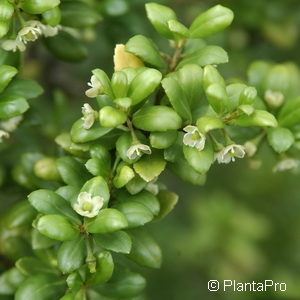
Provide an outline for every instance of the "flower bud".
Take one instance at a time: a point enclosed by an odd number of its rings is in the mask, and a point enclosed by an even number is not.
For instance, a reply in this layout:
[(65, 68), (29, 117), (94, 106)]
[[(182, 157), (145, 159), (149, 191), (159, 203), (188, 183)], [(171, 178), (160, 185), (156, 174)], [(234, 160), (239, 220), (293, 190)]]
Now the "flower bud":
[(48, 25), (52, 26), (56, 26), (60, 23), (61, 17), (61, 12), (59, 7), (58, 6), (46, 11), (42, 14), (44, 20)]
[(272, 108), (277, 108), (281, 106), (283, 104), (284, 100), (284, 96), (281, 92), (269, 90), (267, 90), (264, 95), (264, 98), (268, 105)]
[(37, 161), (34, 166), (34, 172), (36, 176), (45, 180), (58, 180), (60, 179), (60, 175), (56, 166), (56, 161), (54, 158), (46, 157), (47, 158), (43, 158)]

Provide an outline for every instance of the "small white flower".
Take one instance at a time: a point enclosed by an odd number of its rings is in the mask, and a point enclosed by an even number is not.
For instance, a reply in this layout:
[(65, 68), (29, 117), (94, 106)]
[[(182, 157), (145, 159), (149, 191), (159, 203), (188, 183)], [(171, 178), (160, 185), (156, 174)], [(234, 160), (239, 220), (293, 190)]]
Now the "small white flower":
[(41, 25), (43, 25), (38, 21), (30, 21), (26, 23), (26, 24), (18, 33), (17, 39), (25, 44), (29, 41), (33, 41), (37, 40), (42, 33)]
[(17, 129), (18, 126), (21, 121), (22, 121), (23, 117), (24, 116), (16, 116), (0, 122), (0, 127), (4, 129), (5, 131), (12, 132)]
[(88, 129), (92, 127), (97, 117), (97, 112), (93, 110), (93, 108), (87, 103), (85, 103), (82, 108), (82, 113), (83, 115), (82, 120), (84, 121), (83, 123), (83, 127), (84, 129)]
[(74, 210), (79, 214), (82, 216), (92, 218), (98, 215), (99, 212), (103, 205), (104, 201), (103, 197), (97, 196), (92, 197), (90, 193), (85, 192), (81, 192), (78, 196), (77, 201), (74, 206)]
[(41, 28), (42, 34), (46, 37), (52, 37), (58, 34), (58, 32), (61, 27), (62, 26), (58, 26), (60, 25), (54, 27), (47, 25), (45, 25), (41, 23), (40, 26), (40, 30)]
[(2, 143), (4, 139), (8, 139), (10, 135), (9, 134), (9, 133), (3, 130), (0, 130), (0, 143)]
[(144, 154), (151, 154), (151, 149), (148, 145), (142, 144), (134, 144), (128, 149), (126, 153), (127, 157), (131, 160), (135, 160), (136, 158), (140, 157)]
[(284, 171), (298, 168), (300, 165), (300, 161), (292, 158), (287, 158), (278, 162), (273, 168), (273, 172), (280, 172)]
[(1, 46), (4, 50), (9, 51), (11, 51), (16, 52), (17, 50), (22, 52), (26, 50), (26, 47), (23, 42), (17, 39), (15, 40), (7, 40), (3, 42)]
[(205, 135), (200, 132), (196, 126), (189, 125), (182, 129), (186, 132), (186, 133), (183, 138), (183, 143), (188, 146), (193, 147), (200, 151), (204, 149), (205, 145), (206, 138)]
[(284, 96), (281, 92), (269, 90), (267, 90), (264, 95), (264, 98), (266, 102), (267, 102), (270, 107), (276, 108), (281, 106), (284, 101)]
[(234, 162), (236, 157), (239, 158), (243, 158), (245, 155), (245, 147), (241, 145), (233, 144), (232, 144), (225, 147), (219, 152), (217, 153), (216, 158), (218, 161), (218, 163), (223, 163), (227, 164), (231, 162), (232, 161)]
[(90, 82), (88, 82), (88, 86), (92, 88), (89, 89), (85, 92), (86, 96), (90, 98), (94, 98), (98, 96), (102, 91), (102, 87), (101, 83), (97, 78), (95, 75), (92, 75)]

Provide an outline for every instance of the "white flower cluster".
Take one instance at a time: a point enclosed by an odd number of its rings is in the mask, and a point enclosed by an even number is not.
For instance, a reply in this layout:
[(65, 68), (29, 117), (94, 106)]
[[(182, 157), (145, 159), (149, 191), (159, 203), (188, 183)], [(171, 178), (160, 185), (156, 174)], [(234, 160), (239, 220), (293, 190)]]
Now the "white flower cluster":
[(26, 44), (33, 41), (37, 40), (40, 36), (50, 37), (55, 36), (58, 32), (60, 26), (56, 26), (54, 27), (47, 25), (43, 24), (39, 21), (33, 20), (26, 22), (24, 27), (19, 31), (16, 38), (7, 40), (2, 43), (2, 48), (7, 51), (11, 51), (16, 52), (17, 50), (22, 51), (22, 52), (26, 50)]
[(126, 154), (129, 159), (131, 160), (135, 160), (135, 159), (140, 157), (144, 154), (146, 154), (150, 155), (152, 151), (151, 152), (151, 148), (147, 145), (143, 144), (134, 144), (128, 149)]
[(88, 103), (85, 103), (82, 108), (82, 112), (83, 116), (81, 119), (83, 120), (83, 125), (81, 126), (85, 129), (90, 129), (93, 125), (98, 116), (98, 113), (94, 110), (93, 109)]
[(235, 144), (232, 144), (225, 147), (220, 151), (216, 154), (216, 158), (218, 162), (219, 163), (223, 163), (227, 164), (231, 162), (232, 160), (234, 163), (236, 157), (237, 158), (243, 158), (245, 155), (246, 154), (244, 146)]
[(87, 97), (91, 98), (95, 98), (96, 97), (100, 94), (101, 94), (102, 88), (101, 82), (99, 81), (95, 75), (92, 75), (90, 82), (88, 82), (88, 86), (91, 87), (85, 93)]
[(8, 139), (10, 135), (9, 133), (15, 131), (18, 126), (21, 121), (22, 121), (23, 117), (21, 116), (16, 116), (0, 122), (0, 143), (2, 143), (4, 139)]
[(205, 145), (206, 139), (205, 135), (200, 132), (196, 126), (189, 125), (182, 129), (186, 132), (186, 133), (183, 138), (183, 143), (188, 146), (190, 147), (194, 147), (198, 150), (200, 151), (204, 149)]

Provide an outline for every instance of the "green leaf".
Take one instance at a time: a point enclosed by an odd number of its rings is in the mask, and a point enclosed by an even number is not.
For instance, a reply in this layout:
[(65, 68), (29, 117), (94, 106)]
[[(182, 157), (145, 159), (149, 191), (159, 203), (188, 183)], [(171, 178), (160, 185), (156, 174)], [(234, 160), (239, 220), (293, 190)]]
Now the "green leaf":
[(26, 98), (27, 99), (31, 99), (36, 98), (41, 95), (44, 91), (43, 89), (36, 81), (28, 79), (21, 79), (17, 78), (17, 79), (12, 80), (8, 87), (5, 90), (1, 95), (1, 97), (8, 97), (9, 95), (13, 95)]
[(147, 184), (147, 182), (142, 179), (139, 175), (136, 175), (128, 184), (127, 182), (126, 188), (129, 193), (133, 195), (137, 194), (145, 188)]
[(107, 183), (101, 176), (97, 176), (87, 181), (83, 186), (80, 191), (81, 192), (86, 192), (90, 194), (91, 194), (92, 197), (99, 196), (103, 198), (104, 200), (104, 206), (107, 206), (110, 196), (109, 188)]
[(159, 50), (154, 42), (150, 39), (142, 35), (136, 35), (130, 39), (129, 40), (126, 44), (125, 47), (126, 51), (127, 51), (135, 55), (141, 59), (145, 62), (151, 65), (159, 68), (163, 68), (166, 67), (166, 63), (162, 56), (160, 55)]
[(134, 169), (136, 173), (140, 175), (142, 179), (143, 179), (147, 182), (151, 181), (155, 178), (160, 175), (161, 172), (165, 169), (166, 163), (162, 156), (157, 153), (153, 153), (152, 155), (145, 155), (137, 162), (133, 164)]
[(18, 72), (18, 70), (14, 67), (7, 65), (1, 65), (0, 68), (0, 93), (4, 92), (3, 91), (8, 85), (13, 78)]
[(77, 195), (79, 194), (79, 188), (76, 186), (72, 186), (66, 185), (68, 186), (62, 186), (58, 188), (55, 192), (56, 193), (63, 198), (68, 202), (71, 202), (71, 198), (72, 199)]
[(139, 274), (126, 271), (127, 272), (116, 272), (119, 270), (115, 270), (113, 276), (109, 282), (104, 285), (97, 286), (97, 289), (102, 295), (115, 298), (116, 299), (121, 299), (126, 298), (133, 299), (133, 297), (138, 296), (142, 292), (146, 285), (146, 280)]
[(65, 183), (71, 186), (78, 186), (76, 187), (83, 185), (88, 178), (88, 175), (83, 165), (73, 158), (72, 157), (64, 156), (66, 157), (61, 157), (56, 160), (57, 167), (60, 174), (62, 178)]
[(260, 89), (262, 88), (263, 80), (265, 76), (271, 67), (271, 64), (267, 62), (263, 61), (254, 61), (250, 66), (247, 71), (248, 79), (249, 84), (254, 86)]
[(16, 263), (16, 266), (20, 272), (26, 276), (34, 276), (34, 275), (42, 273), (47, 274), (58, 274), (58, 273), (54, 268), (38, 259), (34, 257), (22, 257), (24, 258), (20, 258)]
[(204, 149), (200, 151), (195, 148), (184, 145), (183, 146), (183, 152), (186, 159), (190, 166), (194, 169), (201, 174), (205, 174), (209, 170), (211, 166), (214, 161), (214, 152), (212, 144), (208, 138), (206, 142)]
[(29, 107), (28, 103), (25, 98), (19, 96), (11, 95), (9, 96), (4, 98), (0, 95), (0, 118), (5, 119), (11, 118), (19, 115), (25, 112), (29, 109)]
[(120, 230), (125, 228), (129, 225), (126, 218), (122, 212), (116, 209), (112, 208), (106, 208), (101, 210), (100, 210), (99, 214), (94, 218), (87, 221), (86, 228), (87, 231), (91, 233), (103, 233), (103, 234), (112, 232)]
[(277, 121), (274, 116), (270, 113), (266, 111), (262, 110), (255, 110), (253, 114), (249, 115), (249, 116), (244, 114), (241, 116), (237, 118), (232, 120), (230, 123), (234, 125), (243, 126), (251, 126), (272, 127), (277, 127)]
[(201, 38), (206, 37), (215, 33), (221, 31), (230, 25), (234, 17), (233, 12), (229, 9), (221, 5), (217, 5), (207, 10), (201, 14), (195, 19), (190, 28), (191, 36), (193, 38)]
[(68, 222), (68, 220), (64, 217), (60, 215), (56, 215), (52, 214), (53, 215), (46, 215), (41, 217), (38, 221), (36, 227), (38, 231), (49, 238), (61, 241), (67, 241), (75, 239), (79, 234), (79, 231), (74, 228), (72, 224)]
[(183, 120), (187, 120), (191, 121), (192, 118), (190, 105), (189, 104), (188, 99), (184, 93), (182, 87), (179, 82), (176, 78), (175, 76), (168, 76), (162, 80), (162, 85), (169, 100), (175, 110), (180, 116)]
[(145, 7), (146, 7), (146, 10), (147, 16), (150, 21), (154, 27), (157, 31), (159, 33), (163, 36), (169, 39), (173, 39), (173, 34), (170, 30), (168, 25), (168, 21), (177, 19), (176, 14), (173, 10), (166, 6), (165, 6), (155, 3), (151, 2), (153, 3), (147, 3)]
[(174, 144), (177, 138), (177, 131), (173, 130), (169, 130), (171, 131), (161, 132), (151, 132), (149, 137), (150, 141), (151, 147), (158, 149), (165, 149), (169, 147)]
[(300, 123), (300, 97), (298, 97), (287, 101), (286, 102), (283, 106), (279, 113), (278, 120), (279, 123), (281, 127), (292, 127)]
[(99, 285), (104, 283), (110, 279), (113, 273), (114, 268), (114, 264), (113, 259), (109, 251), (102, 251), (97, 253), (96, 254), (96, 273), (93, 274), (88, 281), (88, 284), (95, 285)]
[(113, 77), (112, 75), (111, 85), (115, 98), (123, 98), (127, 96), (127, 94), (129, 86), (127, 77), (125, 72), (119, 71), (118, 72), (114, 72)]
[(135, 177), (135, 174), (133, 170), (129, 166), (125, 165), (119, 168), (118, 167), (118, 171), (113, 180), (113, 183), (116, 188), (120, 188), (124, 186), (131, 180)]
[(33, 250), (41, 249), (45, 249), (49, 248), (55, 244), (57, 243), (57, 241), (49, 238), (41, 234), (38, 230), (34, 229), (32, 229), (31, 236), (31, 245)]
[(166, 190), (162, 190), (158, 193), (158, 197), (157, 195), (160, 205), (160, 210), (158, 215), (156, 216), (155, 221), (160, 220), (167, 216), (174, 208), (178, 201), (178, 195), (172, 192)]
[(196, 64), (202, 67), (207, 65), (214, 64), (218, 64), (227, 63), (228, 61), (228, 56), (226, 51), (220, 47), (216, 46), (206, 46), (201, 49), (186, 56), (179, 62), (177, 69), (183, 67), (184, 65), (191, 64)]
[(24, 200), (17, 203), (12, 207), (10, 208), (9, 213), (8, 211), (3, 219), (5, 226), (6, 227), (10, 229), (28, 225), (31, 224), (36, 215), (36, 212), (28, 202), (28, 201)]
[(188, 28), (181, 23), (176, 20), (172, 19), (174, 20), (169, 20), (167, 23), (170, 30), (173, 34), (175, 38), (179, 40), (181, 39), (185, 39), (189, 37), (190, 36), (190, 32)]
[(34, 299), (49, 300), (58, 299), (64, 294), (66, 287), (64, 279), (57, 276), (49, 275), (43, 275), (39, 274), (28, 278), (20, 285), (15, 295), (15, 300), (23, 300)]
[(223, 78), (219, 72), (218, 71), (216, 67), (211, 65), (208, 65), (204, 67), (203, 72), (203, 85), (204, 89), (206, 89), (212, 84), (216, 83), (221, 85), (225, 87), (225, 82)]
[(267, 132), (268, 141), (271, 146), (276, 152), (281, 153), (287, 151), (293, 144), (295, 140), (293, 133), (289, 130), (290, 129), (277, 127), (275, 128), (270, 128)]
[(0, 275), (0, 295), (13, 295), (21, 283), (25, 280), (25, 276), (15, 267), (12, 268), (4, 272)]
[(197, 65), (192, 64), (188, 64), (179, 69), (177, 73), (178, 75), (178, 81), (189, 103), (190, 108), (193, 109), (197, 108), (199, 106), (201, 94), (202, 92), (201, 81), (202, 83), (203, 72), (202, 68)]
[(93, 26), (101, 20), (101, 18), (97, 11), (97, 10), (94, 9), (89, 5), (85, 3), (77, 1), (74, 1), (70, 2), (65, 2), (61, 3), (60, 7), (61, 13), (61, 24), (65, 26), (78, 28), (91, 27)]
[(134, 126), (140, 129), (147, 131), (159, 131), (176, 130), (180, 128), (182, 124), (182, 121), (180, 117), (172, 108), (165, 106), (159, 105), (161, 106), (151, 106), (145, 107), (136, 112), (133, 116), (133, 122)]
[(112, 130), (114, 128), (110, 128), (100, 127), (100, 123), (99, 125), (97, 121), (90, 129), (84, 129), (83, 126), (83, 120), (79, 118), (73, 125), (71, 129), (71, 137), (73, 142), (78, 143), (84, 143), (88, 142), (93, 141), (103, 136)]
[(94, 69), (92, 72), (97, 78), (100, 82), (101, 83), (101, 87), (103, 90), (104, 94), (108, 95), (111, 99), (114, 99), (114, 94), (111, 85), (111, 83), (108, 77), (104, 71), (100, 69)]
[(113, 107), (109, 106), (104, 106), (99, 112), (99, 117), (100, 125), (106, 128), (111, 128), (116, 127), (126, 122), (127, 118), (127, 116), (124, 112), (117, 109)]
[(162, 256), (161, 249), (152, 237), (145, 231), (141, 229), (135, 229), (128, 232), (132, 240), (132, 248), (130, 254), (127, 255), (129, 259), (133, 260), (133, 261), (142, 266), (153, 268), (159, 268), (161, 265)]
[(81, 224), (80, 220), (74, 210), (70, 207), (69, 203), (65, 201), (66, 200), (54, 192), (50, 190), (40, 189), (29, 194), (28, 199), (30, 203), (35, 209), (41, 213), (46, 214), (60, 214), (65, 216), (69, 219), (76, 224)]
[(124, 253), (128, 254), (130, 252), (132, 243), (131, 244), (131, 239), (129, 235), (126, 232), (122, 231), (118, 231), (114, 232), (105, 234), (97, 234), (93, 235), (94, 240), (96, 244), (97, 245), (102, 248), (113, 251), (119, 253)]
[(120, 194), (117, 198), (117, 200), (121, 202), (132, 201), (142, 204), (148, 208), (151, 212), (153, 215), (157, 215), (159, 213), (160, 209), (160, 205), (158, 199), (151, 193), (145, 190), (135, 195), (131, 195), (125, 192), (121, 193)]
[(128, 222), (128, 227), (130, 228), (142, 226), (147, 223), (151, 221), (153, 219), (153, 215), (149, 209), (144, 205), (140, 203), (133, 201), (126, 201), (118, 203), (114, 206), (114, 207), (123, 213), (126, 218)]
[(60, 23), (61, 19), (61, 12), (59, 8), (60, 7), (55, 7), (42, 13), (43, 19), (46, 23), (47, 24), (54, 27), (55, 26), (56, 26)]
[(64, 274), (66, 273), (70, 273), (78, 269), (83, 265), (86, 253), (86, 249), (84, 240), (82, 236), (72, 240), (63, 242), (59, 249), (58, 250), (57, 255), (58, 267)]
[(224, 127), (224, 124), (222, 120), (220, 118), (212, 116), (204, 116), (200, 118), (199, 118), (196, 123), (198, 128), (200, 132), (205, 133), (206, 133), (212, 130), (225, 128)]
[(226, 89), (223, 85), (216, 83), (212, 83), (214, 84), (209, 85), (207, 89), (205, 91), (206, 96), (209, 103), (217, 114), (224, 114), (224, 113), (229, 111), (231, 107), (230, 99), (229, 99), (227, 94)]
[(128, 96), (132, 100), (132, 104), (134, 105), (139, 103), (153, 93), (154, 91), (158, 86), (159, 85), (162, 78), (162, 74), (157, 70), (156, 69), (146, 68), (146, 69), (136, 75), (136, 76), (132, 81), (129, 87)]

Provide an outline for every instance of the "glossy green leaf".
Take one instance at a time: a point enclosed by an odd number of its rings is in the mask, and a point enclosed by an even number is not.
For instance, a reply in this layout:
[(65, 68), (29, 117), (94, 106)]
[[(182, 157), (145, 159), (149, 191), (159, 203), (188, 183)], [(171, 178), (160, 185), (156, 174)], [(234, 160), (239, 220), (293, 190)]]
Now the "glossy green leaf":
[(163, 87), (168, 98), (174, 109), (179, 115), (183, 120), (187, 120), (191, 121), (192, 117), (191, 110), (188, 99), (184, 93), (183, 89), (181, 85), (175, 76), (168, 76), (162, 80), (162, 87)]
[(224, 124), (222, 120), (220, 118), (212, 116), (204, 116), (200, 118), (199, 118), (196, 123), (198, 128), (200, 132), (205, 133), (206, 133), (212, 130), (225, 128), (224, 127)]
[(113, 180), (113, 183), (116, 188), (120, 188), (124, 186), (131, 180), (135, 177), (135, 174), (133, 170), (128, 166), (124, 165), (124, 166), (120, 168)]
[(151, 65), (159, 68), (163, 68), (167, 65), (165, 61), (160, 54), (159, 50), (154, 42), (150, 39), (142, 35), (136, 35), (130, 39), (129, 40), (126, 44), (126, 51), (127, 51), (135, 55), (141, 59), (145, 62)]
[(56, 274), (58, 273), (54, 268), (49, 265), (34, 257), (23, 257), (16, 262), (16, 266), (20, 272), (26, 276), (32, 276), (38, 274)]
[(223, 85), (216, 83), (212, 83), (214, 84), (209, 85), (207, 89), (205, 91), (206, 96), (209, 103), (217, 114), (222, 114), (229, 111), (231, 107), (230, 99), (229, 99), (225, 88)]
[(216, 46), (206, 46), (201, 49), (186, 56), (181, 60), (180, 61), (177, 68), (179, 68), (185, 65), (190, 64), (196, 64), (202, 67), (207, 65), (227, 63), (228, 61), (228, 56), (226, 51), (220, 47)]
[(18, 71), (15, 67), (7, 65), (1, 65), (0, 68), (0, 94), (5, 89), (13, 78), (18, 72)]
[(136, 174), (136, 175), (128, 184), (127, 182), (126, 188), (129, 193), (133, 195), (137, 194), (145, 188), (147, 184), (147, 182), (143, 180), (140, 176)]
[(136, 76), (132, 81), (129, 87), (128, 96), (132, 100), (132, 104), (134, 105), (139, 103), (153, 93), (154, 91), (158, 86), (162, 78), (162, 74), (157, 70), (156, 69), (146, 68), (146, 69), (136, 75)]
[(184, 145), (183, 148), (183, 152), (186, 159), (190, 166), (194, 169), (201, 174), (205, 174), (210, 168), (215, 159), (214, 156), (214, 152), (213, 147), (210, 141), (207, 139), (206, 141), (205, 148), (201, 151), (195, 148)]
[(72, 224), (68, 222), (68, 220), (64, 217), (60, 215), (45, 215), (38, 220), (36, 227), (38, 231), (49, 238), (61, 241), (69, 241), (74, 239), (79, 235), (79, 231), (74, 228)]
[(103, 136), (112, 130), (112, 128), (108, 128), (102, 127), (96, 122), (91, 129), (84, 129), (83, 126), (83, 120), (79, 119), (73, 125), (71, 129), (71, 137), (73, 142), (78, 143), (84, 143), (88, 142), (93, 141)]
[(4, 272), (0, 275), (0, 295), (13, 295), (21, 283), (25, 280), (25, 276), (15, 267), (12, 268)]
[(25, 98), (18, 96), (12, 95), (4, 98), (0, 95), (0, 118), (5, 119), (11, 118), (19, 115), (25, 112), (29, 109), (29, 105)]
[(140, 203), (133, 201), (128, 201), (124, 202), (121, 202), (113, 206), (117, 209), (123, 213), (126, 218), (128, 222), (128, 226), (129, 228), (138, 227), (143, 225), (149, 222), (153, 219), (153, 215), (149, 209), (144, 205)]
[(99, 112), (99, 117), (100, 125), (106, 128), (109, 128), (116, 127), (126, 122), (127, 118), (127, 116), (124, 112), (117, 109), (113, 107), (109, 106), (104, 106)]
[(58, 268), (64, 273), (70, 273), (80, 268), (84, 261), (86, 253), (86, 248), (84, 240), (82, 236), (72, 240), (63, 242), (59, 249), (58, 250), (57, 254)]
[(169, 147), (173, 144), (174, 144), (177, 138), (177, 131), (173, 130), (169, 130), (171, 131), (161, 132), (151, 132), (149, 137), (150, 141), (151, 147), (158, 149), (164, 149)]
[(132, 240), (132, 248), (130, 254), (128, 254), (128, 258), (132, 260), (138, 264), (142, 266), (154, 268), (159, 268), (161, 264), (162, 256), (161, 249), (155, 241), (146, 231), (139, 229), (135, 229), (128, 232)]
[(168, 23), (169, 20), (175, 20), (177, 19), (176, 14), (173, 10), (166, 6), (165, 6), (155, 3), (151, 2), (153, 3), (147, 3), (146, 6), (146, 10), (147, 16), (150, 21), (158, 33), (169, 39), (173, 39), (173, 35), (169, 28)]
[(216, 67), (211, 65), (208, 65), (203, 68), (203, 85), (204, 89), (207, 89), (210, 85), (215, 83), (225, 86), (225, 82), (223, 78), (219, 72), (218, 71)]
[(58, 299), (64, 294), (66, 286), (64, 279), (57, 276), (49, 275), (44, 275), (40, 274), (28, 278), (20, 285), (15, 295), (15, 300), (41, 299), (45, 300), (49, 300)]
[(165, 169), (166, 163), (161, 155), (155, 153), (151, 155), (144, 155), (140, 160), (133, 164), (134, 169), (136, 173), (140, 175), (142, 179), (143, 179), (147, 182), (151, 181), (155, 178), (160, 175), (161, 172)]
[(221, 5), (217, 5), (207, 10), (201, 14), (195, 19), (190, 28), (191, 36), (193, 38), (199, 38), (206, 37), (215, 33), (221, 31), (230, 25), (234, 17), (233, 13), (230, 9), (225, 7)]
[(157, 197), (159, 201), (160, 205), (160, 209), (159, 213), (156, 217), (155, 220), (160, 220), (167, 216), (174, 208), (178, 201), (178, 195), (173, 192), (171, 192), (167, 190), (162, 190), (158, 193)]
[(59, 8), (60, 7), (55, 7), (42, 13), (43, 19), (48, 25), (53, 26), (53, 27), (58, 25), (60, 23), (61, 19), (61, 12)]
[(251, 126), (272, 127), (277, 127), (277, 121), (274, 116), (270, 113), (266, 111), (262, 110), (255, 110), (254, 113), (249, 116), (244, 114), (241, 116), (237, 118), (232, 120), (230, 123), (235, 125), (242, 126)]
[(112, 208), (106, 208), (101, 210), (100, 210), (99, 214), (94, 218), (89, 220), (88, 221), (86, 225), (86, 229), (88, 232), (95, 233), (103, 233), (103, 234), (112, 232), (120, 230), (125, 228), (129, 225), (126, 218), (122, 212), (116, 209)]
[(128, 88), (129, 88), (128, 81), (127, 77), (125, 72), (119, 71), (118, 72), (114, 72), (113, 77), (112, 75), (111, 85), (114, 95), (117, 98), (123, 98), (127, 96)]
[(80, 220), (74, 210), (70, 206), (68, 202), (60, 196), (54, 192), (50, 190), (40, 189), (29, 194), (28, 199), (31, 205), (39, 212), (45, 214), (61, 214), (65, 216), (73, 222), (77, 224), (81, 224)]
[(188, 28), (184, 25), (178, 21), (173, 19), (174, 20), (169, 20), (167, 23), (170, 30), (173, 34), (175, 38), (179, 40), (188, 38), (190, 36), (190, 32)]
[(281, 127), (291, 127), (296, 125), (299, 124), (300, 120), (300, 97), (298, 97), (287, 101), (283, 106), (279, 113), (278, 121)]
[(105, 234), (97, 234), (93, 235), (94, 240), (96, 244), (97, 245), (102, 248), (113, 251), (119, 253), (124, 253), (128, 254), (130, 252), (132, 243), (131, 244), (131, 239), (129, 235), (126, 232), (122, 231), (118, 231), (114, 232)]
[(31, 243), (32, 249), (36, 250), (39, 249), (46, 249), (52, 246), (57, 243), (57, 241), (49, 238), (41, 234), (38, 230), (34, 229), (32, 229), (31, 236)]
[(182, 124), (182, 121), (180, 117), (172, 108), (165, 106), (159, 105), (161, 106), (151, 106), (145, 107), (136, 112), (133, 116), (133, 122), (134, 126), (140, 129), (147, 131), (160, 131), (175, 130), (180, 128)]
[(90, 27), (94, 25), (99, 22), (101, 18), (97, 11), (87, 4), (79, 1), (74, 1), (70, 2), (64, 2), (60, 5), (61, 13), (61, 24), (65, 26), (79, 28)]
[(293, 133), (289, 130), (290, 129), (277, 127), (275, 128), (270, 128), (267, 133), (267, 135), (268, 141), (271, 146), (276, 152), (281, 153), (287, 151), (293, 144), (295, 140)]
[(113, 273), (114, 268), (114, 264), (113, 259), (109, 251), (102, 251), (97, 253), (96, 252), (95, 258), (96, 256), (96, 271), (91, 277), (88, 281), (89, 284), (94, 285), (99, 285), (104, 283), (110, 279)]
[(111, 83), (108, 77), (104, 71), (100, 69), (94, 69), (92, 72), (96, 77), (99, 81), (103, 90), (104, 94), (108, 95), (112, 100), (114, 98), (114, 94), (111, 85)]

